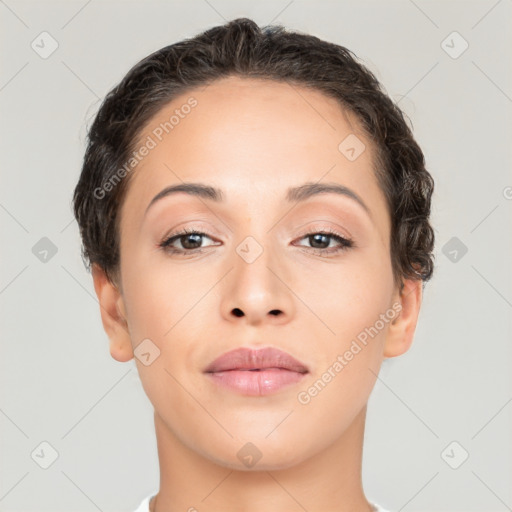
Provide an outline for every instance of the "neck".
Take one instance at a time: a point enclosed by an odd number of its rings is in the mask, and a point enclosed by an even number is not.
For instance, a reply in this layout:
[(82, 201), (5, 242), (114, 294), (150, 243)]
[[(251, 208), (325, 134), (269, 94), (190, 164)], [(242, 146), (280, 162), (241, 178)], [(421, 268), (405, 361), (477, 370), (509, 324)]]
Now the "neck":
[(288, 469), (242, 471), (219, 465), (185, 446), (155, 412), (155, 426), (160, 466), (160, 490), (152, 505), (152, 512), (170, 512), (202, 510), (210, 512), (249, 512), (294, 510), (350, 512), (368, 512), (373, 510), (364, 495), (361, 476), (362, 451), (366, 408), (363, 408), (340, 438), (325, 450)]

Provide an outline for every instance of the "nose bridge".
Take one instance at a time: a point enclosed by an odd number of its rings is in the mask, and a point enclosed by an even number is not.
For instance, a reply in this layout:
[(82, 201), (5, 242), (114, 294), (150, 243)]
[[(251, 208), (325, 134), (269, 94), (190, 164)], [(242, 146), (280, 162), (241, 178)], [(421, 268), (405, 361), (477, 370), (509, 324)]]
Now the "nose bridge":
[(276, 316), (290, 313), (292, 304), (288, 289), (281, 281), (279, 277), (284, 271), (279, 259), (279, 249), (274, 246), (273, 240), (275, 232), (265, 227), (264, 223), (253, 223), (246, 217), (246, 222), (242, 224), (243, 228), (240, 232), (244, 238), (235, 246), (228, 265), (233, 268), (229, 278), (229, 284), (225, 291), (223, 310), (230, 318), (234, 316), (247, 316), (250, 322), (257, 322), (269, 315)]
[(234, 278), (236, 286), (245, 289), (245, 293), (249, 293), (254, 298), (276, 291), (276, 278), (274, 273), (277, 272), (275, 263), (276, 261), (275, 255), (276, 251), (271, 242), (272, 234), (267, 234), (262, 231), (257, 233), (252, 230), (236, 247), (233, 257), (234, 273)]
[(264, 198), (256, 192), (253, 197), (255, 202), (245, 205), (245, 210), (242, 210), (241, 220), (239, 224), (239, 232), (234, 235), (238, 236), (242, 239), (234, 246), (235, 252), (233, 262), (235, 266), (235, 274), (242, 279), (250, 278), (253, 281), (256, 274), (258, 281), (269, 279), (269, 267), (275, 266), (277, 249), (272, 242), (275, 235), (275, 230), (270, 229), (272, 220), (268, 214), (270, 209), (265, 207), (269, 198)]

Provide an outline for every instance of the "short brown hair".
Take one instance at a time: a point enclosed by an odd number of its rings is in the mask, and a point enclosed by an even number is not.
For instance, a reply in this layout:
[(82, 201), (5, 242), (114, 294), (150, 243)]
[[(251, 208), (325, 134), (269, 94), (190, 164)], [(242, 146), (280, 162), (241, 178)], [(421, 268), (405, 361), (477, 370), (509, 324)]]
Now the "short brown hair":
[(377, 149), (376, 175), (387, 202), (391, 218), (390, 252), (395, 282), (402, 284), (402, 278), (429, 280), (433, 272), (433, 258), (434, 232), (429, 222), (430, 208), (434, 182), (425, 165), (424, 156), (404, 118), (402, 111), (384, 92), (375, 76), (348, 49), (310, 35), (288, 30), (281, 26), (260, 27), (251, 19), (239, 18), (208, 30), (196, 36), (160, 49), (138, 62), (106, 96), (88, 132), (88, 141), (80, 177), (74, 192), (74, 211), (82, 239), (82, 256), (89, 269), (94, 262), (103, 269), (113, 283), (119, 278), (120, 246), (119, 214), (129, 181), (128, 176), (102, 198), (93, 192), (111, 179), (134, 151), (137, 137), (148, 122), (159, 110), (177, 96), (199, 86), (204, 86), (218, 79), (230, 76), (267, 79), (312, 88), (338, 100), (340, 106), (355, 114), (363, 129)]

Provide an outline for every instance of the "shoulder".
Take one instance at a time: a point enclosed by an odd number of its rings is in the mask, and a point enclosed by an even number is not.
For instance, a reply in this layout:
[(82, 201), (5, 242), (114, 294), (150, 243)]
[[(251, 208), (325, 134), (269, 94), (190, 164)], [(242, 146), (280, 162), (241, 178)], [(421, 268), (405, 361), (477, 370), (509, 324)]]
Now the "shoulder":
[[(153, 496), (152, 494), (150, 495), (145, 497), (137, 508), (134, 512), (149, 512), (149, 505), (150, 501)], [(389, 512), (389, 511), (379, 506), (378, 504), (372, 503), (373, 509), (374, 507), (374, 512)]]
[(150, 495), (144, 498), (140, 504), (134, 512), (149, 512), (149, 505), (150, 501), (153, 496), (153, 494)]
[[(379, 506), (378, 504), (372, 503), (373, 509), (374, 507), (374, 512), (391, 512)], [(138, 512), (140, 511), (135, 511)]]

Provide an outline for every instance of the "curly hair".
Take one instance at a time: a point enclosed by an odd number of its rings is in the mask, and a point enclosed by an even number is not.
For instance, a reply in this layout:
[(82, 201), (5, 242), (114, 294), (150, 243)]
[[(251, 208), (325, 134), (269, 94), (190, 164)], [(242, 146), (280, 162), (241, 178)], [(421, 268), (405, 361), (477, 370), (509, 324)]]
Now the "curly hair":
[(82, 258), (89, 270), (92, 263), (100, 266), (113, 284), (119, 279), (120, 247), (120, 211), (132, 173), (124, 178), (106, 195), (102, 187), (113, 179), (136, 148), (137, 138), (156, 113), (176, 97), (221, 78), (232, 76), (267, 79), (311, 88), (337, 100), (340, 106), (353, 113), (376, 150), (375, 172), (379, 185), (385, 196), (391, 219), (390, 252), (394, 281), (402, 287), (404, 278), (427, 281), (433, 274), (434, 232), (429, 222), (431, 199), (435, 182), (425, 167), (424, 156), (398, 106), (388, 97), (375, 77), (350, 50), (308, 34), (288, 30), (276, 24), (261, 28), (249, 18), (238, 18), (156, 51), (137, 63), (106, 96), (88, 132), (88, 142), (81, 172), (73, 197), (74, 214), (78, 223), (82, 240)]

